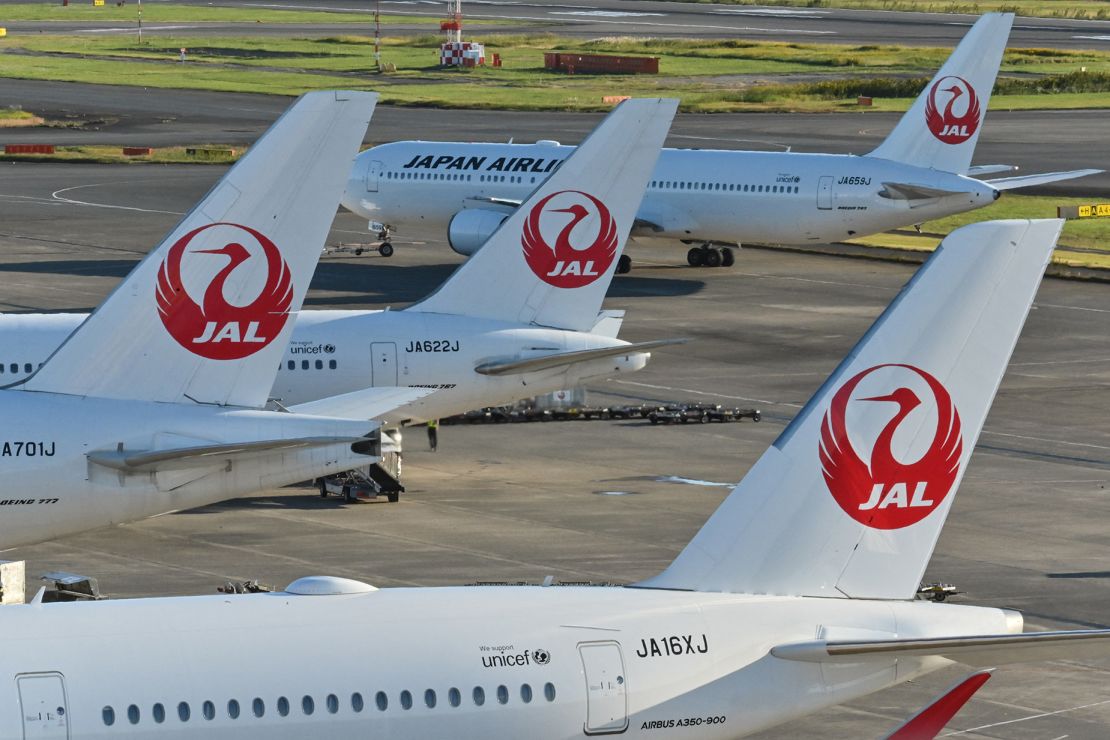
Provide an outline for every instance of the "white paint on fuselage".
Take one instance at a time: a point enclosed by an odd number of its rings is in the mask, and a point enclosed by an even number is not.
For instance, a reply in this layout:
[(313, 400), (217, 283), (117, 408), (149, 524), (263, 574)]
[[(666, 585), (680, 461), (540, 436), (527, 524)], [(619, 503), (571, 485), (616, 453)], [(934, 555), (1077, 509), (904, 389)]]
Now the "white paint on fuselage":
[[(629, 738), (736, 738), (833, 704), (850, 700), (948, 664), (939, 658), (873, 658), (856, 664), (828, 665), (782, 660), (768, 655), (771, 647), (821, 636), (922, 637), (1005, 633), (1014, 627), (1001, 610), (920, 602), (884, 602), (699, 593), (621, 588), (464, 587), (384, 590), (347, 595), (309, 596), (285, 593), (7, 607), (1, 643), (7, 675), (0, 683), (0, 702), (18, 705), (16, 673), (53, 672), (64, 677), (71, 737), (160, 737), (170, 730), (243, 738), (490, 737), (581, 738), (588, 713), (587, 682), (580, 650), (601, 643), (620, 650), (619, 676), (608, 676), (616, 695), (624, 694)], [(0, 738), (22, 738), (20, 711), (0, 713)], [(164, 724), (153, 720), (153, 705), (162, 704)], [(177, 716), (182, 702), (190, 709), (188, 721)], [(277, 711), (282, 697), (289, 703), (287, 717)], [(460, 706), (451, 706), (452, 688), (459, 690)], [(104, 681), (105, 666), (123, 666)], [(114, 725), (104, 726), (105, 709), (110, 709)], [(476, 687), (484, 694), (484, 704), (474, 702)], [(240, 708), (236, 718), (228, 709), (232, 700)], [(213, 718), (203, 716), (210, 702)]]
[[(972, 178), (865, 156), (720, 150), (663, 149), (637, 216), (661, 230), (634, 229), (633, 235), (695, 241), (795, 244), (833, 241), (867, 235), (989, 205), (997, 193), (988, 185)], [(445, 229), (452, 216), (464, 207), (482, 207), (481, 198), (523, 199), (547, 177), (553, 162), (564, 160), (575, 148), (548, 144), (496, 144), (405, 141), (380, 145), (362, 153), (356, 160), (342, 204), (363, 217), (398, 229), (427, 228)], [(883, 182), (905, 183), (962, 194), (912, 201), (882, 197)]]

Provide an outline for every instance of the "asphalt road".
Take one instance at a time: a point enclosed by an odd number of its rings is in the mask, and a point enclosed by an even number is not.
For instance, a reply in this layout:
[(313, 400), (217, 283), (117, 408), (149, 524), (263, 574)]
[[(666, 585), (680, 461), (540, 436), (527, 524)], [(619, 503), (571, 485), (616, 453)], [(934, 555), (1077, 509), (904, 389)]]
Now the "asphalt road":
[[(507, 0), (468, 0), (464, 5), (464, 23), (471, 34), (488, 29), (511, 33), (533, 33), (538, 30), (577, 37), (630, 36), (736, 38), (794, 41), (816, 40), (843, 43), (892, 43), (949, 46), (960, 38), (976, 17), (963, 14), (941, 14), (748, 6), (705, 3), (656, 2), (636, 0), (576, 0), (572, 3), (514, 2)], [(1110, 49), (1110, 22), (1022, 18), (1015, 24), (1009, 45), (1019, 47), (1080, 48)], [(352, 24), (190, 23), (147, 24), (145, 33), (177, 35), (253, 35), (318, 36), (352, 32)], [(366, 17), (365, 33), (371, 29), (373, 4), (364, 0), (333, 0), (263, 3), (252, 0), (186, 0), (189, 4), (334, 11)], [(428, 25), (389, 23), (392, 15), (419, 15), (438, 20), (446, 14), (443, 0), (385, 0), (381, 3), (386, 34), (428, 33)], [(133, 24), (114, 21), (51, 24), (14, 22), (6, 24), (15, 32), (59, 31), (100, 34), (133, 32)], [(496, 27), (482, 24), (496, 20)], [(18, 0), (0, 0), (1, 5)]]
[[(286, 96), (183, 91), (0, 79), (0, 100), (14, 102), (49, 119), (87, 122), (79, 128), (0, 129), (0, 143), (110, 144), (125, 146), (162, 146), (186, 144), (249, 144), (266, 129), (292, 101)], [(682, 114), (677, 117), (666, 145), (677, 147), (776, 150), (864, 154), (877, 146), (898, 120), (898, 114), (874, 113), (798, 114)], [(1104, 111), (995, 111), (988, 115), (977, 151), (976, 164), (1019, 164), (1022, 174), (1092, 167), (1110, 168), (1110, 116)], [(455, 111), (379, 106), (367, 135), (367, 144), (407, 139), (474, 141), (530, 141), (553, 138), (566, 143), (577, 143), (597, 124), (603, 114)], [(1110, 174), (1103, 174), (1025, 192), (1110, 198)]]
[[(633, 248), (637, 269), (615, 281), (606, 307), (629, 310), (622, 336), (632, 341), (688, 335), (692, 344), (660, 350), (641, 373), (591, 385), (591, 398), (598, 403), (695, 400), (763, 408), (763, 423), (658, 427), (638, 422), (587, 422), (504, 427), (442, 427), (438, 453), (429, 453), (419, 429), (406, 434), (406, 493), (399, 504), (344, 505), (304, 489), (287, 489), (6, 553), (5, 557), (29, 559), (28, 577), (57, 568), (96, 576), (111, 597), (211, 592), (226, 580), (254, 579), (280, 586), (303, 574), (324, 573), (359, 578), (381, 586), (463, 584), (481, 580), (540, 582), (548, 573), (564, 580), (627, 582), (653, 575), (670, 561), (912, 274), (911, 266), (762, 250), (743, 250), (733, 269), (680, 268), (681, 254), (671, 248)], [(1021, 609), (1030, 628), (1110, 626), (1110, 424), (1110, 285), (1049, 279), (1043, 285), (926, 576), (966, 590), (959, 602)], [(85, 309), (94, 306), (222, 172), (221, 167), (143, 166), (0, 165), (0, 310)], [(1110, 662), (1080, 660), (1002, 668), (952, 724), (969, 738), (1104, 738), (1110, 735)], [(434, 289), (460, 260), (437, 242), (429, 248), (401, 247), (396, 257), (324, 258), (309, 297), (312, 307), (402, 307)], [(959, 666), (845, 706), (820, 712), (762, 737), (878, 738), (963, 674)], [(329, 243), (356, 240), (362, 224), (348, 215), (338, 217)]]

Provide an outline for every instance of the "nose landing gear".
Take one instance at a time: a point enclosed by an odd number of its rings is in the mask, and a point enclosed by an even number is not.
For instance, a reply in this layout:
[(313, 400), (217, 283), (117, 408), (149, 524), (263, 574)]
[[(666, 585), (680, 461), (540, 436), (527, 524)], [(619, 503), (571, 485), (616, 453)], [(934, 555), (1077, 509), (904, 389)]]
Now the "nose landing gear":
[(703, 266), (710, 267), (728, 267), (734, 265), (735, 259), (733, 249), (726, 247), (715, 247), (708, 244), (704, 244), (700, 246), (691, 248), (687, 254), (688, 265), (695, 267)]
[(377, 239), (381, 242), (377, 250), (382, 257), (391, 257), (394, 253), (394, 248), (390, 241), (390, 235), (391, 229), (388, 225), (375, 222), (370, 222), (369, 227), (371, 231), (377, 230)]

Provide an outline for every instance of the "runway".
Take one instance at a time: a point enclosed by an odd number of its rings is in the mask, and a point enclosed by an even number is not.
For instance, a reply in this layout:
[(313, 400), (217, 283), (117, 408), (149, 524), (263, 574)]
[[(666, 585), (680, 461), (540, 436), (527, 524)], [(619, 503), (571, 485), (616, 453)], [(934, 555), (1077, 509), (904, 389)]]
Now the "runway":
[[(509, 0), (466, 0), (463, 19), (471, 33), (486, 30), (508, 33), (549, 33), (578, 37), (633, 36), (760, 39), (795, 42), (814, 41), (851, 44), (887, 43), (947, 46), (957, 41), (976, 18), (970, 15), (847, 10), (827, 8), (798, 8), (626, 0), (576, 0), (572, 3), (516, 2)], [(255, 0), (186, 0), (189, 4), (245, 8), (315, 10), (365, 17), (365, 29), (356, 30), (360, 24), (190, 23), (148, 24), (147, 33), (178, 36), (239, 35), (319, 36), (370, 31), (373, 9), (365, 0), (325, 0), (301, 2), (259, 2)], [(1009, 41), (1013, 47), (1110, 49), (1110, 22), (1059, 19), (1019, 18)], [(383, 0), (381, 4), (385, 34), (405, 35), (430, 33), (429, 25), (390, 23), (391, 16), (425, 16), (434, 21), (445, 16), (445, 3), (420, 0)], [(9, 22), (12, 32), (129, 33), (132, 25), (113, 20), (101, 22), (67, 22), (62, 26), (41, 23)]]
[[(762, 408), (763, 423), (658, 427), (642, 422), (582, 422), (521, 426), (443, 427), (437, 454), (428, 453), (420, 429), (406, 433), (406, 493), (399, 504), (348, 505), (318, 498), (310, 489), (288, 489), (5, 553), (29, 561), (28, 578), (55, 568), (94, 575), (111, 597), (211, 592), (226, 580), (256, 579), (280, 587), (301, 574), (324, 573), (363, 579), (379, 586), (461, 584), (492, 580), (537, 582), (550, 574), (560, 579), (623, 583), (651, 576), (668, 563), (913, 273), (910, 266), (763, 250), (742, 250), (733, 269), (702, 270), (680, 267), (681, 252), (655, 247), (631, 250), (638, 268), (614, 282), (606, 307), (628, 309), (622, 337), (634, 341), (687, 335), (690, 345), (660, 350), (643, 372), (590, 386), (594, 403), (696, 400)], [(1110, 286), (1048, 279), (1042, 288), (925, 579), (952, 582), (965, 592), (960, 602), (1022, 609), (1030, 628), (1110, 626), (1110, 500), (1105, 489), (1110, 479)], [(94, 306), (222, 173), (221, 167), (149, 166), (0, 165), (0, 310), (84, 310)], [(953, 723), (971, 738), (1102, 738), (1110, 734), (1110, 664), (1102, 660), (1002, 668)], [(310, 307), (400, 307), (433, 290), (460, 260), (430, 234), (426, 249), (400, 244), (397, 257), (324, 258), (310, 294)], [(954, 668), (788, 725), (760, 737), (879, 737), (963, 674)], [(329, 243), (357, 240), (364, 224), (345, 213), (336, 219)]]
[[(168, 90), (0, 79), (0, 100), (20, 101), (24, 108), (51, 119), (90, 122), (82, 128), (0, 129), (0, 143), (106, 144), (124, 146), (165, 146), (187, 144), (248, 145), (286, 109), (291, 99), (281, 96)], [(875, 113), (797, 114), (744, 113), (738, 114), (679, 114), (666, 144), (673, 147), (741, 149), (865, 154), (877, 146), (897, 122), (899, 114)], [(1105, 166), (1104, 155), (1110, 136), (1110, 117), (1105, 110), (1082, 111), (993, 111), (987, 116), (975, 158), (975, 163), (1020, 165), (1022, 174)], [(566, 143), (578, 143), (600, 120), (603, 114), (589, 113), (443, 111), (379, 105), (367, 135), (367, 145), (404, 139), (525, 142), (553, 138)], [(1110, 174), (1102, 174), (1023, 192), (1110, 198)]]

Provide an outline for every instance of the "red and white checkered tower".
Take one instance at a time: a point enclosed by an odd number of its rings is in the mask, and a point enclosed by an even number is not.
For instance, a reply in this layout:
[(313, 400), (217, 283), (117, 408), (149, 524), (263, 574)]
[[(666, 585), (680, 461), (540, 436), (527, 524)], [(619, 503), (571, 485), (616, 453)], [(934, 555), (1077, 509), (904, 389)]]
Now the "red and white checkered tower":
[(450, 43), (461, 44), (462, 23), (461, 0), (448, 0), (449, 13), (449, 17), (441, 22), (441, 30), (445, 35), (445, 42)]

